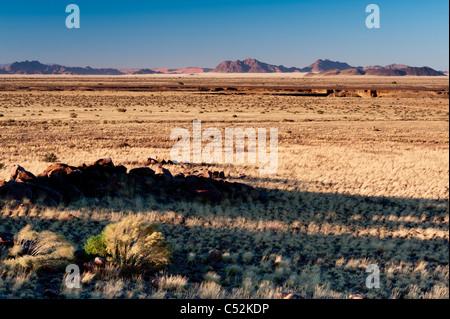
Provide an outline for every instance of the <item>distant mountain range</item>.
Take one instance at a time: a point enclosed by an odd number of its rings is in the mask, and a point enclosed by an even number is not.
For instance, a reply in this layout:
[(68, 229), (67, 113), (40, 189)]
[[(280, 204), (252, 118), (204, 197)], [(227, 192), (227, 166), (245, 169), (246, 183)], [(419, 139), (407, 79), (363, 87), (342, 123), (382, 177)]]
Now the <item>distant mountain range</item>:
[(89, 67), (82, 68), (80, 67), (68, 67), (57, 65), (46, 65), (41, 63), (37, 61), (27, 61), (23, 62), (14, 62), (2, 70), (10, 74), (62, 74), (89, 75), (119, 75), (124, 74), (116, 69), (108, 68), (96, 68), (96, 69)]
[(310, 73), (305, 76), (333, 76), (356, 75), (385, 76), (445, 76), (444, 72), (437, 71), (428, 67), (417, 67), (403, 66), (396, 68), (391, 65), (383, 67), (379, 66), (374, 67), (370, 66), (368, 67), (350, 68), (342, 70), (336, 69), (329, 70), (323, 71), (316, 73)]
[(343, 70), (352, 67), (346, 63), (338, 62), (327, 60), (318, 60), (314, 63), (304, 68), (298, 68), (294, 67), (288, 68), (281, 65), (280, 66), (267, 64), (259, 61), (255, 59), (247, 59), (242, 61), (239, 60), (235, 61), (225, 61), (223, 62), (213, 70), (213, 72), (220, 73), (277, 73), (306, 72), (320, 72), (335, 69)]
[(385, 66), (380, 66), (354, 67), (344, 62), (325, 60), (320, 59), (305, 68), (285, 67), (282, 65), (273, 65), (262, 62), (255, 59), (247, 59), (242, 61), (225, 61), (218, 65), (215, 69), (192, 67), (181, 69), (170, 69), (166, 68), (152, 69), (120, 69), (114, 68), (68, 67), (55, 64), (51, 65), (42, 64), (38, 61), (32, 61), (16, 62), (9, 64), (0, 65), (0, 74), (52, 74), (75, 75), (118, 75), (133, 74), (137, 75), (142, 74), (190, 74), (211, 72), (218, 73), (291, 73), (295, 72), (308, 73), (308, 76), (368, 75), (383, 76), (403, 76), (407, 75), (418, 76), (441, 76), (446, 75), (442, 72), (426, 67), (415, 67), (399, 64), (393, 64)]
[(396, 64), (392, 64), (384, 67), (380, 66), (354, 67), (344, 62), (325, 60), (320, 59), (308, 66), (303, 68), (287, 68), (283, 66), (279, 66), (267, 64), (254, 59), (245, 59), (247, 60), (227, 61), (223, 62), (212, 71), (218, 73), (276, 73), (299, 72), (305, 72), (310, 73), (309, 76), (318, 75), (332, 76), (343, 75), (365, 75), (388, 76), (403, 76), (407, 75), (418, 76), (444, 76), (443, 72), (437, 71), (428, 67), (411, 67), (406, 65)]
[(126, 69), (106, 68), (76, 67), (67, 67), (55, 64), (51, 65), (43, 64), (38, 61), (25, 61), (23, 62), (15, 62), (0, 68), (0, 74), (40, 74), (49, 75), (53, 74), (72, 75), (114, 75), (137, 74), (177, 74), (210, 72), (213, 69), (203, 68), (197, 68), (193, 67), (182, 69)]

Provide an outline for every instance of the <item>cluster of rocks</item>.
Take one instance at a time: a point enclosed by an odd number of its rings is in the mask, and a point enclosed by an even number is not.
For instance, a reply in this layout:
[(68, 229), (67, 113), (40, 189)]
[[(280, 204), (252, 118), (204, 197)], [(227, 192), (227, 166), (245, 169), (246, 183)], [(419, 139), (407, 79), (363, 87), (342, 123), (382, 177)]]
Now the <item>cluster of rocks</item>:
[(136, 168), (129, 171), (124, 165), (114, 165), (112, 159), (100, 159), (92, 164), (75, 167), (64, 164), (54, 164), (50, 166), (41, 174), (36, 176), (17, 165), (13, 167), (9, 181), (0, 181), (0, 199), (15, 200), (21, 201), (27, 200), (33, 203), (42, 203), (49, 206), (57, 206), (62, 203), (66, 204), (78, 200), (82, 197), (94, 197), (99, 198), (107, 196), (131, 198), (137, 196), (153, 195), (166, 200), (194, 200), (212, 203), (219, 203), (226, 199), (249, 201), (257, 200), (267, 202), (267, 194), (248, 185), (235, 182), (224, 181), (225, 176), (224, 172), (186, 172), (173, 176), (171, 172), (160, 165), (154, 170), (149, 167)]

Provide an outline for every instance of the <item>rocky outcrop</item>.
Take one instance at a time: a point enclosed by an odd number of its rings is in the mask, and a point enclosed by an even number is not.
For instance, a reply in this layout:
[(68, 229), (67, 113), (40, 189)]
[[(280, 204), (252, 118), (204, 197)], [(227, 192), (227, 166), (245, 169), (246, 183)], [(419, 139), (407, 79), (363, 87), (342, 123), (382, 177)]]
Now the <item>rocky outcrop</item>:
[(63, 164), (54, 164), (45, 169), (43, 173), (36, 176), (19, 166), (14, 166), (10, 180), (0, 182), (0, 199), (23, 201), (27, 200), (33, 203), (40, 203), (50, 206), (57, 206), (61, 204), (67, 204), (83, 197), (95, 197), (99, 198), (107, 196), (131, 198), (135, 196), (143, 196), (152, 195), (165, 200), (193, 200), (209, 203), (219, 203), (226, 199), (247, 201), (252, 200), (267, 201), (267, 194), (246, 184), (224, 181), (225, 176), (224, 172), (191, 172), (181, 173), (175, 176), (167, 169), (160, 165), (154, 170), (148, 167), (143, 167), (132, 169), (127, 174), (127, 168), (121, 165), (116, 166), (111, 159), (101, 159), (89, 165), (83, 165), (76, 167)]
[(391, 69), (378, 68), (374, 69), (365, 69), (364, 72), (365, 75), (376, 76), (403, 76), (407, 75), (406, 72), (396, 69)]
[(444, 76), (444, 74), (431, 68), (427, 67), (407, 67), (403, 68), (397, 69), (406, 73), (406, 75), (413, 76)]
[(242, 61), (238, 60), (234, 61), (225, 61), (216, 67), (212, 72), (219, 73), (281, 73), (296, 72), (300, 72), (300, 69), (294, 68), (287, 68), (281, 65), (281, 66), (272, 65), (265, 63), (259, 61), (255, 59), (247, 59)]
[(326, 59), (324, 60), (320, 59), (315, 62), (307, 67), (301, 69), (301, 72), (309, 72), (316, 73), (323, 72), (331, 70), (343, 70), (348, 69), (353, 67), (346, 63), (345, 62), (333, 61)]

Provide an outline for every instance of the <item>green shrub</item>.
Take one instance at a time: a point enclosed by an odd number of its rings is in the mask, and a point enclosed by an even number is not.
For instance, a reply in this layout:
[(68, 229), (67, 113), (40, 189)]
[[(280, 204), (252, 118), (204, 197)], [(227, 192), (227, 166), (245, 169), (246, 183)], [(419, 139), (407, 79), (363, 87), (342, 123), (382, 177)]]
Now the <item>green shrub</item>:
[(84, 246), (84, 250), (88, 256), (93, 257), (99, 256), (102, 257), (107, 257), (107, 252), (106, 247), (105, 236), (104, 234), (100, 234), (96, 236), (94, 236), (89, 238)]
[(0, 170), (4, 169), (6, 165), (4, 163), (0, 163)]

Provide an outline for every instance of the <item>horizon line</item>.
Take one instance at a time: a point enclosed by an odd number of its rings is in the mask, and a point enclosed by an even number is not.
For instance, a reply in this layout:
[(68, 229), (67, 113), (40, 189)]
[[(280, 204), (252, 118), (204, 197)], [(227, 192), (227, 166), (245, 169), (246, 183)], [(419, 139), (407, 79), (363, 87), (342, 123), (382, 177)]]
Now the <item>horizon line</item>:
[[(300, 69), (308, 67), (313, 64), (319, 61), (327, 61), (339, 63), (344, 63), (348, 64), (352, 68), (362, 68), (372, 66), (376, 67), (377, 66), (384, 67), (396, 64), (401, 65), (405, 65), (411, 67), (425, 67), (432, 68), (427, 65), (419, 66), (413, 66), (401, 63), (394, 62), (386, 65), (374, 64), (370, 64), (365, 66), (361, 65), (357, 66), (353, 66), (349, 63), (344, 61), (333, 60), (328, 58), (320, 58), (316, 60), (312, 63), (303, 67), (299, 66), (291, 66), (287, 67), (283, 64), (273, 64), (266, 62), (264, 62), (256, 58), (244, 58), (246, 59), (230, 60), (224, 60), (218, 64), (214, 67), (196, 66), (178, 67), (180, 68), (172, 67), (161, 66), (155, 67), (148, 66), (140, 67), (131, 66), (121, 67), (110, 66), (106, 67), (86, 65), (87, 66), (71, 65), (56, 63), (48, 63), (42, 62), (36, 59), (17, 61), (19, 60), (9, 63), (0, 63), (4, 67), (0, 67), (1, 68), (5, 68), (15, 63), (34, 62), (38, 62), (44, 65), (50, 66), (54, 66), (56, 65), (66, 67), (78, 67), (82, 68), (103, 69), (135, 69), (139, 70), (146, 69), (171, 69), (175, 70), (195, 68), (210, 69), (214, 70), (216, 67), (225, 62), (233, 62), (249, 60), (253, 60), (270, 65), (281, 66), (288, 68), (298, 68)], [(448, 70), (435, 69), (435, 70), (445, 72), (450, 71)]]

